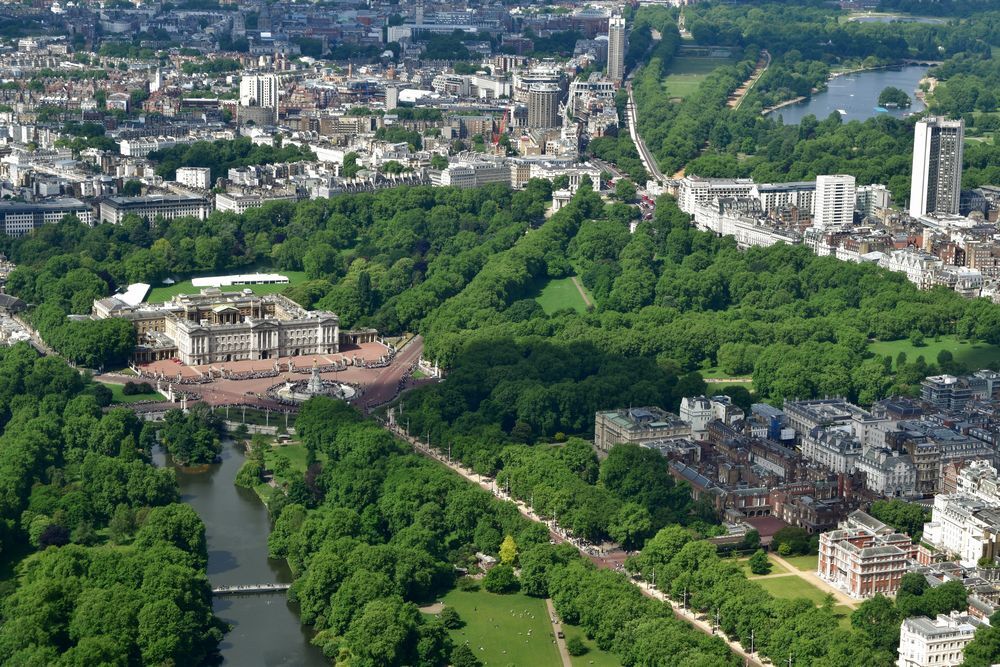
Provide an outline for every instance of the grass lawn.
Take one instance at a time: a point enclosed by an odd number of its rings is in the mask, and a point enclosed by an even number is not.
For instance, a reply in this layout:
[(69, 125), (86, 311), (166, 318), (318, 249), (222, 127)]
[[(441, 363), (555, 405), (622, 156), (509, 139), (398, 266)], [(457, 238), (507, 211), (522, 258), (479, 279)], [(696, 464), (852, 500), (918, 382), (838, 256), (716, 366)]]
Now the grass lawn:
[(754, 580), (775, 597), (786, 599), (805, 598), (818, 605), (823, 603), (826, 598), (827, 594), (796, 575), (771, 578), (759, 578)]
[(899, 352), (905, 352), (908, 362), (915, 361), (918, 356), (923, 356), (927, 364), (936, 363), (938, 353), (942, 350), (947, 350), (951, 352), (955, 361), (965, 364), (973, 371), (987, 367), (991, 363), (1000, 362), (1000, 347), (984, 343), (974, 343), (959, 340), (954, 336), (941, 336), (939, 342), (928, 338), (922, 347), (914, 347), (909, 340), (881, 341), (869, 344), (868, 350), (877, 355), (889, 355), (893, 357), (893, 365)]
[(571, 309), (581, 313), (586, 312), (586, 304), (571, 277), (553, 279), (547, 282), (534, 297), (536, 301), (548, 315), (560, 310)]
[(588, 649), (587, 653), (581, 656), (571, 656), (571, 662), (574, 667), (621, 667), (622, 663), (618, 657), (611, 653), (599, 649), (594, 641), (587, 639), (584, 631), (579, 627), (566, 624), (562, 624), (567, 640), (573, 637), (579, 637)]
[[(770, 575), (781, 574), (785, 574), (789, 573), (789, 570), (774, 560), (770, 554), (768, 554), (768, 558), (771, 564), (771, 568)], [(748, 562), (750, 558), (741, 558), (737, 561), (743, 569), (748, 578), (758, 578), (765, 575), (754, 575), (750, 570)]]
[(304, 473), (307, 467), (307, 450), (304, 444), (290, 444), (270, 448), (265, 454), (265, 460), (267, 468), (273, 470), (280, 460), (284, 460), (288, 462), (289, 470), (298, 474)]
[[(255, 294), (260, 295), (279, 293), (289, 286), (298, 284), (306, 280), (305, 273), (300, 271), (280, 271), (276, 269), (260, 268), (256, 269), (234, 270), (228, 271), (222, 270), (205, 275), (209, 276), (216, 275), (232, 275), (242, 273), (277, 273), (288, 277), (289, 283), (283, 284), (242, 285), (223, 287), (222, 290), (241, 290), (247, 288), (251, 289)], [(197, 294), (200, 288), (193, 287), (191, 280), (189, 279), (170, 285), (165, 285), (154, 287), (147, 297), (146, 302), (157, 303), (166, 301), (178, 294)]]
[[(302, 475), (307, 467), (307, 452), (305, 446), (301, 444), (287, 444), (289, 445), (272, 446), (265, 451), (265, 465), (268, 470), (274, 471), (282, 460), (288, 461), (288, 471), (283, 475), (275, 473), (274, 477), (277, 484), (282, 486), (289, 481), (289, 477)], [(273, 495), (281, 492), (264, 482), (254, 486), (254, 490), (266, 505)], [(318, 457), (321, 461), (325, 459), (325, 455), (319, 452)]]
[(700, 85), (712, 71), (719, 67), (734, 64), (735, 60), (731, 58), (683, 56), (677, 56), (672, 61), (669, 69), (669, 73), (664, 80), (664, 87), (670, 97), (684, 98), (696, 91)]
[[(726, 382), (713, 382), (709, 383), (708, 388), (710, 394), (715, 394), (720, 393), (726, 386), (741, 386), (752, 392), (754, 390), (752, 382), (744, 382), (728, 381)], [(713, 367), (696, 369), (697, 371), (705, 380), (727, 380), (731, 375), (722, 371), (718, 366)], [(752, 373), (747, 373), (745, 377), (750, 377)]]
[(443, 598), (444, 605), (453, 607), (465, 623), (463, 628), (448, 631), (456, 645), (466, 642), (483, 664), (489, 666), (502, 666), (510, 664), (521, 666), (560, 667), (561, 661), (544, 601), (521, 594), (497, 595), (483, 591), (473, 592), (453, 590)]
[(149, 400), (166, 400), (163, 395), (155, 391), (151, 393), (125, 395), (123, 392), (124, 385), (108, 383), (102, 383), (110, 389), (112, 393), (112, 403), (131, 403)]
[(786, 557), (783, 559), (795, 566), (800, 571), (816, 572), (818, 567), (818, 555), (814, 554), (813, 555), (793, 556)]

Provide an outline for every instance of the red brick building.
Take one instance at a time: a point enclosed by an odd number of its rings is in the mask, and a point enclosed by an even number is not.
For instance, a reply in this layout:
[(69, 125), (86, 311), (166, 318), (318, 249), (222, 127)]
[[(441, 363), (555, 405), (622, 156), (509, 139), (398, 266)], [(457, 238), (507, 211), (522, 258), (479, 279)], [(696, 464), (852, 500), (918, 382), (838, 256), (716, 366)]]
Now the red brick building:
[(820, 534), (818, 575), (844, 591), (852, 597), (861, 599), (871, 597), (878, 593), (893, 596), (899, 587), (901, 579), (917, 556), (917, 549), (908, 536), (894, 532), (891, 528), (860, 510), (851, 513), (838, 529)]

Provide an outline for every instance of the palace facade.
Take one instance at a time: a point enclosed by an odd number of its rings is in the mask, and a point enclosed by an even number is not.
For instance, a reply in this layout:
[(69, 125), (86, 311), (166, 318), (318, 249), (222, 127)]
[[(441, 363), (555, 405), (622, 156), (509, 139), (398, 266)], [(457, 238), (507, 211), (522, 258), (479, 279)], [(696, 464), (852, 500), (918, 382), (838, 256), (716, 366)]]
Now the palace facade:
[(302, 355), (338, 353), (342, 344), (357, 344), (376, 340), (376, 330), (341, 332), (339, 316), (329, 311), (308, 311), (283, 295), (254, 295), (250, 289), (228, 292), (213, 287), (203, 289), (197, 294), (181, 294), (162, 304), (140, 304), (131, 306), (115, 296), (95, 301), (92, 316), (99, 318), (119, 317), (131, 321), (138, 335), (135, 362), (140, 363), (175, 358), (188, 365), (200, 365), (230, 361), (272, 359)]

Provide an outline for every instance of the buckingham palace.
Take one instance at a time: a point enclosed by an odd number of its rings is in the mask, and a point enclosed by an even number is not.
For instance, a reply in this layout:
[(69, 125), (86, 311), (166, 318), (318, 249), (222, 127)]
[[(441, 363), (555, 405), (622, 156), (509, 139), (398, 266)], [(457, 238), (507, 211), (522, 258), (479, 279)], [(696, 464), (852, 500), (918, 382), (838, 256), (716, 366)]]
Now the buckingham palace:
[[(93, 316), (100, 319), (112, 317), (124, 318), (132, 322), (138, 336), (135, 360), (139, 363), (175, 358), (188, 365), (199, 365), (230, 361), (272, 359), (302, 355), (338, 353), (342, 344), (339, 317), (330, 311), (316, 310), (308, 311), (281, 294), (255, 296), (251, 290), (225, 292), (216, 287), (202, 289), (198, 294), (181, 294), (162, 304), (140, 304), (132, 306), (113, 296), (94, 302)], [(375, 330), (347, 333), (352, 344), (375, 339)]]

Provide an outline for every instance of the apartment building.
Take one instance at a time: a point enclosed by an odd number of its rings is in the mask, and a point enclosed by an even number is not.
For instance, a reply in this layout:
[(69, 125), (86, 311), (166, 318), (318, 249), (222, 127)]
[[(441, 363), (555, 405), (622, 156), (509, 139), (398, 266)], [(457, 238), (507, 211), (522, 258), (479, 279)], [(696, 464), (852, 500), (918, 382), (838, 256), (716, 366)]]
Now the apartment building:
[(109, 197), (100, 203), (100, 222), (119, 224), (126, 215), (133, 214), (147, 220), (159, 218), (171, 219), (190, 216), (203, 220), (207, 218), (212, 208), (205, 198), (180, 195), (150, 195), (138, 197)]
[(5, 201), (0, 203), (0, 230), (8, 236), (16, 237), (25, 235), (46, 224), (58, 223), (68, 215), (75, 215), (83, 224), (93, 225), (93, 211), (90, 206), (77, 199), (66, 198), (36, 203), (15, 202)]
[(976, 631), (983, 623), (974, 617), (953, 611), (951, 615), (940, 614), (933, 620), (925, 616), (909, 618), (904, 620), (900, 629), (899, 657), (897, 663), (897, 667), (957, 667), (964, 662), (964, 649), (973, 639)]
[(931, 522), (925, 524), (922, 541), (934, 549), (957, 557), (962, 565), (968, 567), (976, 565), (981, 558), (994, 558), (1000, 555), (1000, 481), (995, 467), (989, 461), (969, 461), (958, 474), (956, 484), (957, 492), (952, 494), (939, 494), (935, 496)]
[(972, 375), (960, 377), (949, 375), (930, 376), (921, 382), (921, 399), (943, 410), (961, 410), (971, 401), (982, 400), (992, 398), (995, 391), (994, 387), (1000, 388), (1000, 375), (992, 371), (981, 371)]
[(175, 179), (179, 184), (189, 187), (208, 190), (211, 186), (211, 169), (203, 167), (184, 167), (176, 169)]
[(711, 203), (713, 199), (729, 197), (749, 197), (756, 184), (752, 179), (734, 179), (706, 178), (695, 176), (685, 176), (680, 182), (678, 189), (678, 207), (686, 213), (694, 214), (696, 204), (706, 204)]

